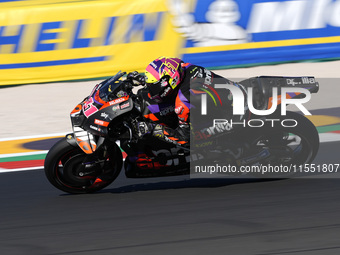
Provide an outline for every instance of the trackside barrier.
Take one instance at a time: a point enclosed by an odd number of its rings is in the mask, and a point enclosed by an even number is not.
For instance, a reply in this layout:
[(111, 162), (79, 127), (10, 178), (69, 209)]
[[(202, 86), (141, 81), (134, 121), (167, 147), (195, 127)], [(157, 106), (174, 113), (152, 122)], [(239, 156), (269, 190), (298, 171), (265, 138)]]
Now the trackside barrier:
[(183, 58), (185, 61), (212, 68), (226, 68), (235, 66), (256, 65), (282, 62), (340, 58), (340, 0), (297, 0), (275, 1), (251, 0), (115, 0), (81, 1), (72, 0), (66, 1), (56, 0), (52, 2), (44, 0), (10, 1), (1, 0), (0, 5), (0, 85), (6, 85), (81, 79), (110, 76), (118, 70), (131, 71), (143, 71), (148, 63), (159, 56), (174, 56)]

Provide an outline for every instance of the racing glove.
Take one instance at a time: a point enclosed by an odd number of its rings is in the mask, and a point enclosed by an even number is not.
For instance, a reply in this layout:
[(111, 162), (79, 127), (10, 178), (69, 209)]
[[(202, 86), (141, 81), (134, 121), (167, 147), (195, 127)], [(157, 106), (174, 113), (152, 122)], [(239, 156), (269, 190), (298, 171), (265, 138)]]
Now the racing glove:
[(127, 80), (130, 80), (135, 85), (140, 85), (144, 86), (145, 84), (145, 76), (141, 74), (136, 71), (132, 71), (134, 72), (130, 72), (127, 76)]
[(142, 121), (135, 123), (134, 128), (135, 134), (136, 134), (138, 138), (142, 138), (143, 136), (147, 134), (151, 134), (153, 130), (155, 125), (154, 124)]

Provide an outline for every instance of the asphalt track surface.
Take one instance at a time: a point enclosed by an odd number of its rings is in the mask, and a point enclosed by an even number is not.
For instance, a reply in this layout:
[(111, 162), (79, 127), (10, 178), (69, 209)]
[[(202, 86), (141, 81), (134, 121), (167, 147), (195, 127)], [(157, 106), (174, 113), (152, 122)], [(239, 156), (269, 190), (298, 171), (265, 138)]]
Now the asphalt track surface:
[[(340, 255), (340, 205), (339, 201), (340, 189), (340, 178), (334, 174), (320, 175), (314, 178), (270, 180), (248, 179), (191, 179), (187, 176), (145, 179), (126, 179), (123, 174), (111, 185), (99, 193), (86, 195), (69, 195), (58, 190), (49, 184), (42, 169), (38, 170), (7, 173), (0, 174), (0, 255), (37, 255), (78, 254), (82, 255), (125, 254), (175, 254), (286, 255)], [(4, 108), (0, 114), (0, 123), (12, 123), (2, 126), (1, 138), (19, 136), (12, 131), (22, 135), (29, 135), (62, 132), (69, 129), (69, 118), (64, 118), (77, 102), (75, 95), (82, 99), (78, 92), (88, 93), (93, 88), (93, 84), (71, 91), (68, 84), (51, 85), (47, 87), (38, 85), (17, 87), (1, 91), (2, 101), (13, 100), (13, 94), (21, 104), (15, 108), (9, 103), (3, 103)], [(310, 109), (339, 107), (338, 98), (338, 87), (334, 92), (336, 83), (329, 81), (312, 101), (316, 103)], [(339, 154), (340, 142), (327, 142), (320, 145), (319, 154), (313, 162), (317, 164), (340, 163)], [(254, 73), (247, 75), (300, 75), (303, 69), (288, 65), (288, 67), (265, 67), (266, 73), (254, 67)], [(322, 63), (317, 65), (308, 65), (308, 73), (314, 74), (321, 69), (324, 78), (332, 77), (340, 64)], [(38, 98), (34, 104), (27, 104), (27, 99), (37, 90), (45, 96)], [(19, 117), (23, 108), (31, 119), (24, 123)], [(59, 100), (52, 100), (53, 97), (64, 99), (61, 104)], [(65, 94), (65, 87), (69, 93)]]
[[(85, 195), (69, 195), (54, 188), (47, 181), (42, 170), (1, 174), (0, 183), (0, 242), (1, 254), (23, 254), (27, 255), (64, 254), (100, 255), (105, 254), (213, 254), (272, 255), (277, 254), (321, 255), (340, 254), (340, 205), (339, 201), (340, 189), (340, 180), (331, 174), (308, 179), (256, 180), (218, 179), (191, 179), (187, 176), (145, 179), (127, 179), (122, 175), (112, 184), (100, 193)], [(319, 153), (314, 163), (338, 163), (340, 142), (322, 143)]]

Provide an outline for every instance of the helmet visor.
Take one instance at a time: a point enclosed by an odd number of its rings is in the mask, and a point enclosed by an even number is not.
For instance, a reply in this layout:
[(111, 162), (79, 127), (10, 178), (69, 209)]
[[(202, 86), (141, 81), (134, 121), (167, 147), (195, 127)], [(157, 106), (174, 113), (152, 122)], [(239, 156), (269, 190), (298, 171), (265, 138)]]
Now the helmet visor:
[(148, 91), (149, 89), (150, 99), (157, 101), (161, 100), (161, 98), (160, 96), (163, 92), (169, 85), (169, 77), (167, 76), (165, 77), (164, 77), (160, 80), (156, 82), (152, 83), (147, 83)]

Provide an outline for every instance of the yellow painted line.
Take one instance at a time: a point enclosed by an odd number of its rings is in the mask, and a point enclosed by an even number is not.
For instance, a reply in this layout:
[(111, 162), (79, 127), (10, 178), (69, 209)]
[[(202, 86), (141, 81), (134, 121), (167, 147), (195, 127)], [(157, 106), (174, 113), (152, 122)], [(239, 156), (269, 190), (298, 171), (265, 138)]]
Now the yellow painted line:
[[(33, 137), (27, 137), (10, 139), (6, 139), (0, 140), (0, 154), (5, 154), (24, 153), (28, 153), (40, 151), (41, 150), (36, 150), (24, 148), (22, 145), (26, 143), (41, 141), (56, 138), (61, 138), (65, 135), (63, 134), (54, 134), (56, 135), (52, 135)], [(311, 120), (314, 125), (318, 127), (331, 125), (340, 124), (340, 117), (329, 116), (325, 115), (312, 115), (310, 116), (305, 116), (310, 120)]]
[(318, 44), (335, 43), (340, 42), (340, 36), (335, 36), (331, 37), (310, 38), (302, 39), (280, 40), (276, 41), (258, 42), (253, 42), (241, 44), (230, 45), (218, 46), (200, 47), (196, 47), (186, 48), (182, 49), (182, 53), (199, 53), (210, 52), (227, 51), (236, 50), (251, 49), (262, 48), (279, 47), (288, 46), (307, 45)]
[(20, 139), (5, 141), (0, 141), (0, 154), (22, 153), (33, 152), (39, 151), (40, 150), (35, 150), (29, 149), (22, 147), (23, 144), (31, 142), (41, 141), (60, 137), (60, 138), (63, 136), (48, 136), (46, 137), (32, 138)]
[(340, 123), (340, 118), (338, 117), (322, 115), (312, 115), (308, 116), (304, 116), (307, 117), (315, 126), (319, 127), (320, 126), (324, 126), (338, 124)]

